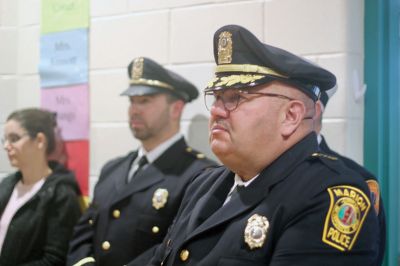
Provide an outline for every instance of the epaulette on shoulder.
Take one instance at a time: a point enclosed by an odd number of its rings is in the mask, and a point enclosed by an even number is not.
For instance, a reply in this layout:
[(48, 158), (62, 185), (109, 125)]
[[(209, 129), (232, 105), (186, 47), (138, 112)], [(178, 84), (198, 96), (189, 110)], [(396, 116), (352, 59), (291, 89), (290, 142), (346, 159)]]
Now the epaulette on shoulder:
[(312, 154), (311, 157), (313, 158), (328, 159), (326, 160), (337, 161), (339, 158), (335, 156), (334, 156), (319, 152), (316, 152)]
[(342, 169), (342, 164), (341, 160), (337, 157), (333, 155), (320, 152), (315, 152), (310, 155), (310, 159), (313, 160), (317, 160), (324, 164), (325, 166), (329, 168), (335, 172), (338, 172), (339, 169)]
[(199, 159), (204, 159), (207, 157), (204, 154), (188, 146), (187, 148), (186, 146), (186, 152), (190, 154), (196, 158)]

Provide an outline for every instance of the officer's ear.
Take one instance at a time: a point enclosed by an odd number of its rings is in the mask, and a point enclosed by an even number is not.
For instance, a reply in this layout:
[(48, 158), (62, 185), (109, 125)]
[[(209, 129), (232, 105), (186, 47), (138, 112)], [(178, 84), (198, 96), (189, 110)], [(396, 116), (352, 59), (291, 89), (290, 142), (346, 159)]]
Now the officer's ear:
[(185, 104), (183, 100), (177, 100), (173, 102), (172, 102), (170, 107), (171, 117), (175, 118), (176, 119), (180, 119)]
[(314, 131), (318, 132), (319, 134), (322, 128), (322, 117), (324, 109), (323, 104), (318, 100), (315, 104), (315, 115), (313, 119), (314, 121)]
[(281, 131), (281, 135), (285, 138), (286, 138), (292, 135), (297, 129), (300, 125), (304, 118), (306, 113), (306, 107), (304, 103), (302, 101), (298, 100), (292, 100), (283, 106), (282, 110)]

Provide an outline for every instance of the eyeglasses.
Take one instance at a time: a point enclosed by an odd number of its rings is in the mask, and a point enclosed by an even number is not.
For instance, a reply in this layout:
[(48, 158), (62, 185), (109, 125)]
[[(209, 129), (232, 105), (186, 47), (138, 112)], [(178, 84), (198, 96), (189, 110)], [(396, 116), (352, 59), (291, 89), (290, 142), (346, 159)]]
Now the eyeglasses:
[(274, 97), (278, 98), (292, 101), (294, 99), (284, 95), (273, 93), (258, 92), (245, 90), (231, 89), (227, 89), (225, 90), (210, 90), (204, 91), (204, 97), (206, 108), (210, 111), (212, 106), (219, 100), (221, 100), (223, 104), (225, 109), (229, 111), (233, 111), (244, 101), (248, 101), (258, 97), (248, 98), (243, 95), (256, 95), (259, 97)]
[(29, 135), (26, 133), (25, 133), (21, 135), (15, 134), (13, 133), (9, 135), (8, 136), (1, 139), (2, 146), (3, 145), (7, 144), (5, 143), (14, 144), (23, 138), (24, 137)]

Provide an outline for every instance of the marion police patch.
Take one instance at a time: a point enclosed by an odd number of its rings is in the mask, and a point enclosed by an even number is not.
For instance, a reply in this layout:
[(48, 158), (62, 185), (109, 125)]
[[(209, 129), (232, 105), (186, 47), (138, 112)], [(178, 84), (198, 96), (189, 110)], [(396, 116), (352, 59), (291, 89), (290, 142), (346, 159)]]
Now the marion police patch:
[(356, 241), (360, 230), (370, 208), (371, 204), (369, 198), (360, 190), (351, 186), (336, 186), (336, 187), (327, 188), (330, 196), (330, 207), (325, 220), (322, 241), (327, 244), (342, 251), (347, 251), (351, 249)]

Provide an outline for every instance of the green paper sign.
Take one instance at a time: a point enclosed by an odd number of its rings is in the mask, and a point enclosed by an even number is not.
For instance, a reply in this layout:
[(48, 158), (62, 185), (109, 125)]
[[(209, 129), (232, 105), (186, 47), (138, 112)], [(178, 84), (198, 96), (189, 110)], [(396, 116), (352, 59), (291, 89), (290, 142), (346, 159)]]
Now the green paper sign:
[(41, 33), (47, 33), (63, 31), (74, 29), (83, 28), (88, 28), (89, 24), (89, 0), (42, 0)]

